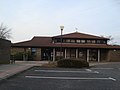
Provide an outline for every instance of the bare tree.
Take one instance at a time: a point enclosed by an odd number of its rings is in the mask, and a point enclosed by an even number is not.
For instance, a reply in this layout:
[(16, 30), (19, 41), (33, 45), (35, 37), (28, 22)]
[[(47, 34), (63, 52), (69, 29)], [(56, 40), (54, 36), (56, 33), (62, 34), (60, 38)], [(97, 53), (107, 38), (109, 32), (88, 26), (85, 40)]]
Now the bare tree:
[(108, 43), (112, 45), (117, 45), (117, 42), (115, 42), (113, 37), (111, 35), (107, 37), (110, 39)]
[(11, 29), (10, 29), (6, 26), (3, 25), (3, 23), (1, 23), (0, 28), (0, 38), (4, 39), (8, 39), (11, 38)]
[(113, 37), (111, 35), (107, 36), (101, 35), (101, 37), (104, 37), (109, 39), (108, 42), (108, 44), (115, 45), (117, 45), (117, 42), (115, 42)]

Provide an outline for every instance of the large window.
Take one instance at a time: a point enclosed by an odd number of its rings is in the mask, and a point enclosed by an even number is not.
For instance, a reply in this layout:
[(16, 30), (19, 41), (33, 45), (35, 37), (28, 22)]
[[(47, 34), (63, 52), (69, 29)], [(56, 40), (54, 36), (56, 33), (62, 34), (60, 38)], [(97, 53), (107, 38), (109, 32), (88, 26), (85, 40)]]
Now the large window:
[(81, 40), (81, 43), (85, 43), (85, 40)]
[(96, 40), (91, 40), (91, 43), (94, 44), (96, 43)]
[(80, 40), (76, 40), (77, 43), (81, 43), (81, 41)]
[(86, 50), (84, 49), (79, 49), (78, 52), (78, 58), (81, 60), (86, 60)]
[(97, 40), (97, 44), (107, 44), (107, 41), (105, 40)]
[(91, 40), (87, 40), (87, 43), (91, 43)]
[(70, 39), (66, 39), (66, 43), (70, 43)]
[(34, 54), (36, 52), (36, 48), (32, 48), (31, 50)]
[(61, 41), (61, 39), (57, 38), (59, 39), (55, 39), (54, 42), (56, 43), (60, 43)]
[(87, 40), (87, 43), (91, 44), (95, 44), (96, 42), (96, 40)]
[(75, 40), (73, 39), (71, 39), (71, 43), (75, 43)]
[(95, 49), (90, 49), (89, 55), (90, 53), (89, 57), (90, 61), (97, 61), (98, 55), (98, 51)]
[(97, 40), (97, 44), (100, 44), (102, 42), (99, 40)]
[[(64, 39), (63, 37), (62, 42), (63, 43), (71, 43), (84, 44), (107, 44), (107, 40), (95, 40), (87, 39), (89, 40), (81, 39)], [(61, 43), (61, 39), (59, 38), (58, 38), (54, 40), (56, 44), (57, 43)]]
[(75, 58), (76, 56), (76, 49), (66, 49), (66, 52), (67, 58)]

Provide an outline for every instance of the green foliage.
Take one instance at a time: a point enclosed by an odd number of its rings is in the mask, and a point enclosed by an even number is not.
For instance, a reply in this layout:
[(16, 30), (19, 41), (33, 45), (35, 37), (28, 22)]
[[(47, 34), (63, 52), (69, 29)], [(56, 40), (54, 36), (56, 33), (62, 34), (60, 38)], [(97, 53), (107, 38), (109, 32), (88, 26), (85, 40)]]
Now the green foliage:
[(19, 52), (17, 53), (13, 56), (11, 57), (14, 58), (16, 60), (23, 60), (23, 52)]
[(89, 67), (89, 63), (86, 61), (75, 59), (61, 59), (63, 60), (58, 60), (57, 63), (58, 68), (59, 67), (72, 68), (80, 68), (87, 67), (88, 68)]
[(12, 55), (11, 54), (11, 59), (15, 58), (13, 59), (18, 60), (23, 60), (23, 57), (26, 57), (27, 60), (33, 60), (33, 57), (30, 52), (25, 53), (23, 52), (17, 52), (16, 54)]

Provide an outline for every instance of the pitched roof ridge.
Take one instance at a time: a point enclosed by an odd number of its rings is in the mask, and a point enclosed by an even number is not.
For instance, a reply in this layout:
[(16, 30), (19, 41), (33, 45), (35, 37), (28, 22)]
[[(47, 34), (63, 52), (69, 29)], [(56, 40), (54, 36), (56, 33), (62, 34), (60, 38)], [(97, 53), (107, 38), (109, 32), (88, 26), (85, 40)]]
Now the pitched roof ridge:
[[(76, 34), (80, 34), (85, 35), (96, 37), (102, 37), (100, 36), (99, 36), (91, 34), (83, 33), (76, 31), (76, 32), (65, 34), (64, 35)], [(103, 36), (102, 38), (104, 38)]]
[(49, 36), (35, 36), (32, 38), (52, 38)]
[[(72, 35), (76, 34), (80, 34), (84, 36), (85, 34), (85, 36), (94, 37), (95, 38), (96, 37), (105, 39), (109, 39), (107, 38), (95, 35), (83, 33), (77, 31), (75, 32), (70, 33), (66, 34), (64, 34), (61, 36), (65, 37), (63, 36), (68, 36), (74, 34)], [(60, 37), (61, 35), (56, 35), (58, 36), (52, 36), (55, 37)]]
[(30, 40), (24, 40), (26, 41), (21, 41), (14, 43), (11, 44), (15, 44), (24, 43), (32, 41)]
[(48, 36), (49, 37), (45, 36), (34, 36), (31, 40), (44, 38), (52, 38)]

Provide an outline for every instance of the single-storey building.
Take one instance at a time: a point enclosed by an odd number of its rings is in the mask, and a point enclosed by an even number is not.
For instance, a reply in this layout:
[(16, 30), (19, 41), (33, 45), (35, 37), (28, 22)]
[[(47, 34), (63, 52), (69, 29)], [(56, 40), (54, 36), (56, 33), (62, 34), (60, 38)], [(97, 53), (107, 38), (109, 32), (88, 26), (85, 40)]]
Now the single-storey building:
[(23, 60), (30, 60), (29, 55), (26, 54), (28, 51), (32, 58), (31, 60), (50, 60), (54, 61), (59, 59), (62, 58), (75, 58), (81, 60), (94, 61), (100, 62), (101, 61), (120, 61), (120, 46), (118, 45), (109, 45), (108, 42), (109, 38), (106, 38), (98, 36), (92, 35), (76, 32), (73, 33), (69, 33), (67, 34), (50, 37), (43, 37), (39, 36), (39, 37), (36, 36), (34, 37), (30, 40), (22, 42), (20, 42), (12, 44), (12, 48), (11, 50), (13, 54), (16, 54), (18, 52), (24, 52), (23, 56)]

